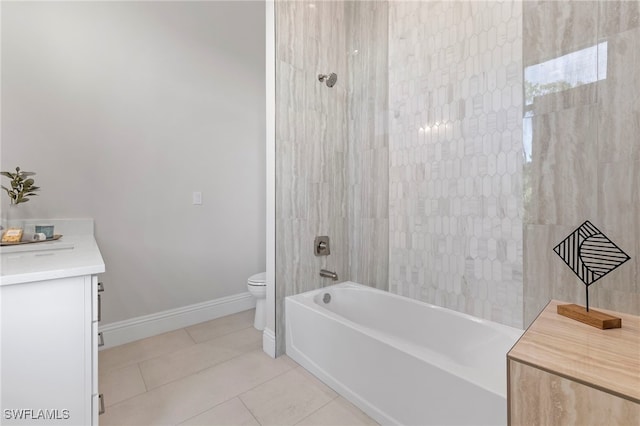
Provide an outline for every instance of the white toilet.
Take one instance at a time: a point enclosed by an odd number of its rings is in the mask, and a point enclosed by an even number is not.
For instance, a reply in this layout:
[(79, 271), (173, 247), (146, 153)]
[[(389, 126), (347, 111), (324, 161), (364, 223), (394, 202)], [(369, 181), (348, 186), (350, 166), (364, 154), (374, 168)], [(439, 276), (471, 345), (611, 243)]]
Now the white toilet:
[(254, 326), (257, 330), (264, 330), (266, 319), (265, 309), (266, 295), (266, 272), (262, 272), (249, 277), (247, 283), (248, 290), (256, 299), (256, 304)]

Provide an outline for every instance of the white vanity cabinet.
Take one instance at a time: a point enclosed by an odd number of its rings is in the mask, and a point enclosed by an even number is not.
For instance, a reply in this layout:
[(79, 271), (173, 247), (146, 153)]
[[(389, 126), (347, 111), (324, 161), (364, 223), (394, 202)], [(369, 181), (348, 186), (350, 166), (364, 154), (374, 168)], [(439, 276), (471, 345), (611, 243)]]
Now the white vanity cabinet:
[[(98, 393), (98, 347), (100, 338), (97, 327), (99, 311), (97, 273), (104, 272), (104, 265), (93, 241), (99, 259), (75, 268), (71, 267), (49, 271), (49, 279), (43, 266), (39, 271), (39, 262), (46, 258), (45, 262), (64, 261), (66, 257), (83, 257), (83, 244), (76, 245), (72, 250), (41, 253), (3, 253), (0, 290), (0, 425), (33, 424), (97, 425), (100, 400)], [(21, 270), (16, 264), (21, 263)]]

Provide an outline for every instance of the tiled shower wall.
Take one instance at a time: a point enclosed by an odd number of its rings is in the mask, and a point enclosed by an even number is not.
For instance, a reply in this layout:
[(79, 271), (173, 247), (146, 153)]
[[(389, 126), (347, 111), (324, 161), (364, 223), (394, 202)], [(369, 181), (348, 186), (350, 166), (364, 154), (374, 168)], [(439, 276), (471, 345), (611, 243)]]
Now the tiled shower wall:
[[(388, 285), (388, 195), (387, 96), (387, 2), (347, 2), (277, 1), (275, 5), (276, 39), (276, 338), (276, 354), (285, 353), (284, 297), (332, 284), (331, 279), (319, 277), (322, 268), (337, 272), (340, 281), (353, 280), (366, 285), (386, 289)], [(331, 255), (317, 258), (313, 253), (313, 240), (317, 235), (328, 235), (331, 239)], [(318, 74), (338, 73), (337, 83), (332, 89), (318, 81)]]
[[(341, 280), (348, 279), (347, 188), (347, 96), (346, 84), (347, 68), (344, 5), (340, 2), (319, 2), (277, 1), (275, 5), (276, 41), (276, 248), (276, 354), (285, 353), (284, 297), (332, 284), (331, 280), (319, 276), (319, 269), (325, 268), (336, 272)], [(313, 244), (316, 235), (328, 235), (331, 239), (331, 255), (324, 257), (314, 257)], [(332, 89), (318, 81), (318, 74), (338, 73), (338, 82)]]
[(348, 174), (349, 252), (350, 280), (384, 290), (388, 290), (388, 242), (389, 238), (388, 215), (388, 175), (389, 171), (388, 156), (388, 7), (386, 1), (355, 1), (345, 3), (345, 17), (347, 28), (349, 86), (348, 97)]
[[(583, 284), (551, 249), (586, 220), (590, 221), (630, 256), (631, 260), (590, 286), (590, 306), (640, 314), (640, 285), (637, 278), (640, 272), (640, 112), (640, 1), (631, 1), (557, 2), (524, 2), (523, 25), (524, 63), (528, 96), (524, 122), (525, 162), (525, 224), (524, 305), (525, 325), (529, 324), (551, 298), (585, 305), (585, 289)], [(552, 71), (556, 79), (548, 79)]]
[[(640, 314), (639, 262), (640, 200), (640, 73), (640, 1), (585, 2), (276, 2), (277, 54), (277, 327), (279, 353), (284, 349), (283, 297), (327, 284), (316, 275), (321, 266), (336, 270), (341, 277), (385, 289), (388, 246), (390, 257), (388, 274), (390, 291), (515, 326), (528, 325), (551, 297), (584, 304), (584, 288), (551, 249), (570, 232), (588, 218), (631, 256), (631, 260), (591, 288), (592, 305)], [(533, 89), (522, 77), (529, 68), (594, 46), (595, 58), (562, 68), (569, 76), (553, 84)], [(330, 234), (334, 246), (330, 258), (314, 258), (310, 243), (317, 234)], [(316, 82), (317, 73), (338, 72), (339, 82), (332, 90)], [(577, 69), (597, 77), (575, 83)]]
[(389, 2), (389, 44), (390, 256), (390, 291), (513, 326), (523, 326), (522, 240), (522, 2), (464, 2), (431, 1), (427, 2)]

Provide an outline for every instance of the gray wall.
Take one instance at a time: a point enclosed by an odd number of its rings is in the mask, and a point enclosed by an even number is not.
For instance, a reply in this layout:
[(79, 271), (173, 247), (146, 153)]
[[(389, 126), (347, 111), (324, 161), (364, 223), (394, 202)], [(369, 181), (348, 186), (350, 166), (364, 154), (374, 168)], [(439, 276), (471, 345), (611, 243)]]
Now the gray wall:
[[(640, 315), (640, 288), (637, 278), (640, 271), (640, 184), (640, 100), (640, 1), (602, 1), (597, 2), (525, 2), (523, 13), (524, 69), (555, 59), (568, 65), (554, 73), (562, 89), (550, 87), (530, 99), (525, 118), (525, 142), (528, 160), (525, 164), (525, 245), (524, 304), (525, 324), (529, 324), (551, 298), (585, 305), (585, 286), (551, 249), (588, 219), (632, 258), (590, 287), (590, 305)], [(577, 64), (565, 55), (606, 42), (606, 49), (603, 45)], [(527, 83), (536, 83), (538, 77), (531, 75)]]
[[(265, 270), (264, 107), (264, 3), (254, 2), (2, 2), (2, 171), (18, 166), (37, 172), (36, 181), (42, 188), (40, 195), (22, 208), (23, 216), (37, 218), (94, 217), (96, 225), (96, 237), (106, 263), (103, 319), (108, 323), (244, 292), (248, 275)], [(203, 206), (192, 206), (191, 191), (203, 191)]]

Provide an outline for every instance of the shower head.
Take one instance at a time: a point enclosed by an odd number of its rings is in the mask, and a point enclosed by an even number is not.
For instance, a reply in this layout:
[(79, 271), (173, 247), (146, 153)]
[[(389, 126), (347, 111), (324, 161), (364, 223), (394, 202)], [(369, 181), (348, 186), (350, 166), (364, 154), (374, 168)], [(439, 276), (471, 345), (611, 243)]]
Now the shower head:
[(318, 80), (321, 82), (325, 82), (327, 86), (331, 88), (332, 87), (336, 84), (337, 80), (337, 75), (336, 73), (332, 73), (328, 75), (320, 74), (318, 76)]

